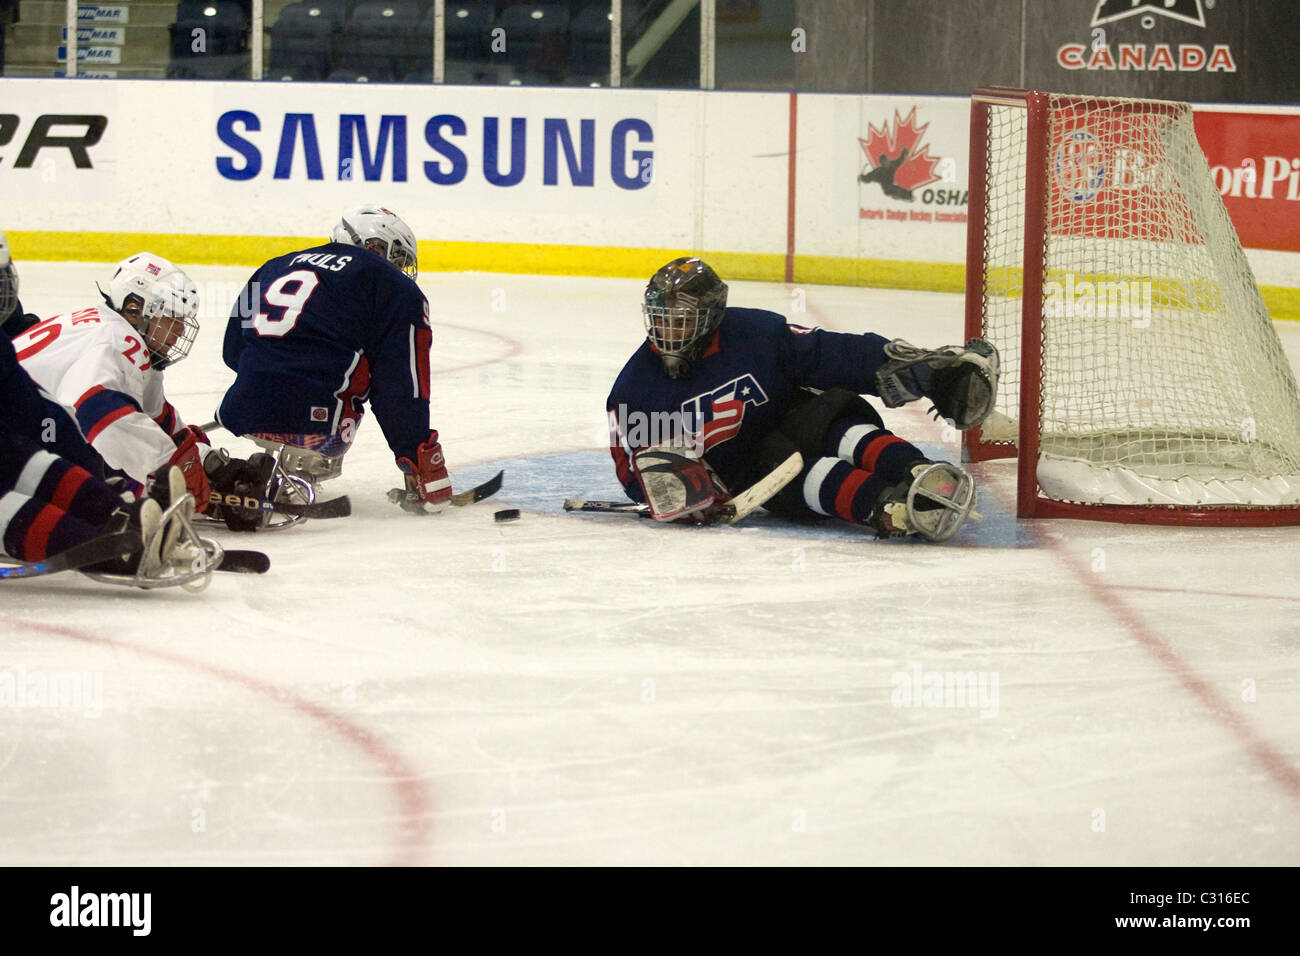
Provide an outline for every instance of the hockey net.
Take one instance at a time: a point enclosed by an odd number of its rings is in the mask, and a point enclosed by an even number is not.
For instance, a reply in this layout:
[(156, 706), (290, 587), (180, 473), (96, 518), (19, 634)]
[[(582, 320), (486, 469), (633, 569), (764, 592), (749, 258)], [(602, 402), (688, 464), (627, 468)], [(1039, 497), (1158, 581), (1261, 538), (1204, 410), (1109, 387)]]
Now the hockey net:
[(971, 460), (1019, 456), (1018, 511), (1021, 516), (1063, 516), (1152, 523), (1300, 524), (1300, 392), (1195, 135), (1189, 104), (992, 89), (977, 91), (972, 100), (970, 207), (966, 304), (967, 337), (982, 336), (999, 347), (1003, 367), (995, 411), (983, 426), (966, 434), (966, 457)]

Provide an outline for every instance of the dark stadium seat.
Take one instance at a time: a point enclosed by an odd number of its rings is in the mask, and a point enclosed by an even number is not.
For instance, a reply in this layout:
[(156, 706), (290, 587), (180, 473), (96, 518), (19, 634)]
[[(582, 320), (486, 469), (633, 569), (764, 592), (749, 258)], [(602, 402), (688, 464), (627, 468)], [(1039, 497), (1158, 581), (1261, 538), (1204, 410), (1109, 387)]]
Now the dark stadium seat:
[(383, 67), (374, 69), (366, 70), (347, 68), (339, 68), (330, 73), (326, 79), (330, 82), (351, 82), (390, 83), (396, 80), (390, 69)]
[[(530, 71), (522, 71), (511, 73), (507, 71), (502, 71), (494, 78), (497, 84), (507, 86), (543, 86), (554, 85), (553, 78), (548, 74)], [(494, 80), (486, 80), (490, 83)]]
[(218, 65), (201, 66), (191, 62), (216, 57), (227, 57), (248, 51), (248, 22), (241, 4), (232, 0), (208, 0), (200, 6), (190, 7), (188, 12), (197, 12), (197, 16), (186, 18), (178, 16), (178, 20), (169, 26), (171, 59), (173, 66), (184, 66), (195, 75), (202, 70), (206, 76), (221, 69)]
[(488, 68), (480, 61), (455, 60), (449, 59), (444, 63), (444, 82), (449, 84), (464, 85), (473, 85), (480, 82), (479, 75)]
[[(446, 60), (477, 61), (486, 58), (489, 52), (490, 36), (494, 18), (494, 10), (492, 4), (481, 2), (446, 3), (444, 24)], [(430, 35), (432, 34), (433, 14), (432, 8), (426, 20)]]
[(225, 80), (230, 79), (249, 79), (251, 71), (251, 62), (249, 53), (244, 53), (195, 56), (171, 60), (166, 75), (170, 78)]
[(269, 31), (272, 39), (270, 61), (272, 70), (285, 70), (294, 75), (301, 71), (314, 71), (319, 74), (328, 73), (333, 57), (334, 36), (342, 31), (345, 7), (344, 3), (330, 3), (319, 0), (304, 0), (284, 8)]
[(545, 75), (547, 82), (560, 82), (569, 73), (569, 11), (567, 6), (554, 3), (523, 3), (506, 7), (498, 17), (497, 25), (505, 30), (506, 53), (492, 55), (493, 63), (509, 63), (514, 69), (517, 76), (533, 73)]
[(354, 9), (336, 46), (336, 63), (341, 67), (373, 73), (383, 67), (395, 75), (401, 75), (432, 60), (432, 33), (422, 37), (421, 26), (424, 12), (417, 0), (363, 0)]
[[(572, 41), (572, 63), (574, 72), (581, 75), (594, 75), (603, 74), (607, 80), (609, 71), (611, 27), (610, 18), (610, 2), (591, 3), (581, 10), (572, 20), (570, 30)], [(627, 17), (626, 3), (623, 17)]]
[[(177, 6), (176, 21), (200, 20), (211, 15), (205, 12), (209, 8), (216, 6), (213, 0), (179, 0)], [(226, 4), (238, 7), (246, 24), (251, 21), (251, 12), (252, 0), (223, 0)]]
[(268, 68), (264, 73), (264, 79), (271, 81), (318, 81), (322, 80), (330, 68), (328, 63), (321, 65), (305, 64)]
[(303, 0), (308, 7), (318, 8), (322, 13), (340, 22), (345, 22), (355, 4), (356, 0)]
[(520, 55), (526, 58), (534, 54), (540, 44), (550, 37), (558, 37), (567, 42), (569, 23), (569, 12), (566, 5), (555, 3), (519, 3), (507, 7), (501, 11), (496, 24), (506, 30), (507, 54), (513, 59)]

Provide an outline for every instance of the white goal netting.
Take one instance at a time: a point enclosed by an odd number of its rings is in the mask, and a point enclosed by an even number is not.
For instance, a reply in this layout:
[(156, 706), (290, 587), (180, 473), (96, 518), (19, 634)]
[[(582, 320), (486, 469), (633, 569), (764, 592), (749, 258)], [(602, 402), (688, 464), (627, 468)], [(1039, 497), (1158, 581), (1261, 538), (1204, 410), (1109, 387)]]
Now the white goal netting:
[[(1030, 113), (1024, 106), (990, 104), (985, 175), (983, 333), (1001, 350), (1003, 373), (996, 410), (983, 429), (984, 441), (1016, 441), (1025, 355), (1021, 347), (1022, 322), (1030, 325), (1041, 356), (1038, 483), (1051, 499), (1095, 504), (1236, 505), (1278, 506), (1300, 504), (1300, 392), (1196, 138), (1188, 104), (1053, 95), (1047, 101), (1044, 154), (1030, 161), (1044, 164), (1044, 195), (1026, 195), (1026, 157)], [(1024, 315), (1025, 242), (1043, 250), (1041, 315)], [(1026, 239), (1025, 203), (1042, 204), (1043, 236)]]

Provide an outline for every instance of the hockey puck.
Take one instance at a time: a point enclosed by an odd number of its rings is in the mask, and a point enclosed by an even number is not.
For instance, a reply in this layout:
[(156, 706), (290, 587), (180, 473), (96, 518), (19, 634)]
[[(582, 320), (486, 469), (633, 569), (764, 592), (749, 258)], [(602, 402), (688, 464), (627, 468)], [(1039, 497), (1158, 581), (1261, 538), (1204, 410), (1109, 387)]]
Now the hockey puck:
[(506, 522), (520, 519), (520, 513), (519, 509), (504, 509), (494, 512), (494, 520), (497, 522)]

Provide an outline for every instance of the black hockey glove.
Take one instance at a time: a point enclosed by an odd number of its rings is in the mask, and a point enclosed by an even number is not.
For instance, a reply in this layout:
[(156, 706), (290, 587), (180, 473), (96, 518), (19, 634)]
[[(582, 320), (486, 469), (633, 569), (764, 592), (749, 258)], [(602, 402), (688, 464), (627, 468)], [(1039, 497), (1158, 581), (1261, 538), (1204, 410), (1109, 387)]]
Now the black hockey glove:
[(222, 519), (231, 531), (254, 531), (263, 525), (264, 502), (274, 499), (274, 490), (271, 486), (275, 467), (275, 457), (265, 453), (255, 453), (247, 459), (227, 458), (224, 452), (213, 451), (207, 455), (204, 465), (212, 488), (208, 516)]
[(969, 341), (965, 347), (947, 346), (937, 350), (921, 349), (899, 338), (890, 342), (883, 348), (888, 359), (876, 373), (877, 391), (888, 407), (896, 407), (924, 397), (929, 399), (938, 415), (953, 422), (956, 428), (965, 430), (981, 423), (993, 410), (1000, 371), (997, 349), (985, 340), (976, 338)]

